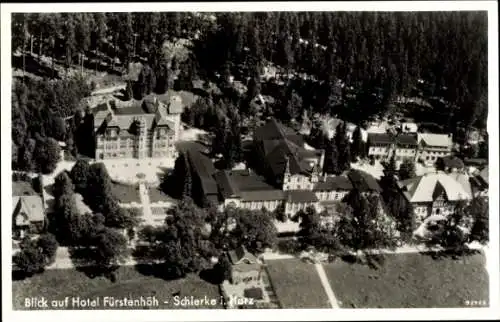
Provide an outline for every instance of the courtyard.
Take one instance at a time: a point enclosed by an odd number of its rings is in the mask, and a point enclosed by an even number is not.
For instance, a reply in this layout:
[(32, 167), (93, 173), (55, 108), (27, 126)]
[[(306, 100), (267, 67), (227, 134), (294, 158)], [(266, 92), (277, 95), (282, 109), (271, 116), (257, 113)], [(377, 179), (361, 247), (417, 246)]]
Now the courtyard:
[(175, 162), (175, 158), (158, 158), (136, 159), (112, 159), (100, 160), (106, 167), (110, 176), (114, 181), (127, 184), (135, 184), (141, 182), (146, 182), (150, 184), (159, 184), (166, 170), (173, 168)]

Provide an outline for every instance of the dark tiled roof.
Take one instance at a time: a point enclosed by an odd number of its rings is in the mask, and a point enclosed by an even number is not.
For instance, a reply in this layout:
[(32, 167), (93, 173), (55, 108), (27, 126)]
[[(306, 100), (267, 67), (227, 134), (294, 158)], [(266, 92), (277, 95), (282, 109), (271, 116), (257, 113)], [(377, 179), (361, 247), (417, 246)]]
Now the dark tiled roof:
[(240, 192), (240, 196), (243, 201), (266, 201), (285, 200), (285, 193), (281, 190), (275, 189), (273, 190), (268, 190), (248, 191), (244, 191)]
[(248, 298), (252, 298), (258, 300), (264, 299), (263, 298), (263, 293), (262, 288), (258, 287), (251, 287), (253, 288), (244, 289), (244, 297)]
[(355, 188), (362, 192), (369, 191), (381, 192), (381, 189), (377, 181), (374, 177), (367, 173), (363, 171), (359, 170), (351, 170), (348, 174), (348, 178), (349, 178), (354, 188)]
[(256, 129), (254, 135), (254, 139), (261, 147), (265, 157), (266, 161), (270, 168), (274, 176), (279, 176), (283, 174), (285, 170), (287, 157), (289, 161), (289, 169), (292, 174), (303, 173), (307, 173), (312, 170), (310, 164), (306, 159), (319, 156), (320, 151), (311, 151), (304, 148), (304, 141), (301, 135), (272, 118), (264, 125)]
[(368, 141), (370, 144), (383, 145), (388, 145), (392, 144), (401, 145), (409, 145), (418, 146), (418, 139), (417, 135), (409, 134), (400, 134), (396, 136), (393, 136), (389, 134), (383, 133), (368, 133)]
[(301, 135), (297, 133), (292, 129), (287, 127), (280, 123), (276, 119), (272, 118), (266, 123), (262, 126), (257, 128), (254, 134), (254, 140), (258, 141), (271, 140), (280, 140), (287, 139), (291, 141), (300, 146), (303, 146), (304, 141)]
[(262, 194), (264, 199), (253, 199), (256, 200), (265, 200), (265, 194), (271, 193), (272, 195), (276, 195), (272, 192), (276, 189), (264, 181), (264, 178), (246, 170), (229, 170), (217, 172), (214, 176), (220, 191), (221, 195), (225, 198), (232, 196), (244, 197), (243, 195), (249, 198), (258, 198), (258, 194)]
[(215, 174), (216, 170), (210, 158), (196, 150), (188, 150), (184, 153), (187, 159), (193, 170), (199, 178), (204, 192), (206, 194), (217, 194), (218, 192), (216, 181), (214, 180), (213, 175)]
[(418, 144), (418, 138), (416, 134), (400, 134), (396, 136), (396, 144), (399, 145), (408, 145), (417, 146)]
[(288, 196), (288, 201), (297, 203), (300, 202), (317, 202), (318, 200), (316, 196), (313, 191), (307, 190), (291, 190), (287, 192)]
[(230, 260), (233, 265), (237, 264), (244, 258), (249, 260), (250, 262), (255, 263), (257, 259), (256, 258), (255, 256), (247, 251), (244, 246), (240, 246), (235, 249), (228, 252), (228, 256)]
[(313, 189), (313, 190), (318, 191), (337, 191), (342, 190), (346, 191), (350, 190), (354, 187), (353, 186), (351, 182), (348, 177), (342, 176), (337, 176), (333, 177), (327, 177), (325, 181), (323, 181), (316, 183)]
[(393, 143), (394, 143), (394, 141), (392, 137), (388, 134), (382, 133), (369, 133), (368, 136), (368, 141), (371, 145), (372, 144), (389, 145)]
[(115, 112), (116, 115), (136, 115), (151, 114), (153, 113), (148, 113), (143, 107), (141, 103), (136, 103), (127, 107), (116, 109)]
[(230, 171), (218, 171), (214, 176), (216, 182), (218, 187), (219, 191), (223, 198), (226, 198), (234, 196), (234, 197), (239, 196), (239, 190), (238, 188), (231, 179), (229, 174), (228, 172)]
[(289, 165), (289, 169), (291, 174), (296, 174), (306, 172), (309, 170), (306, 163), (300, 161), (297, 146), (285, 140), (279, 143), (271, 152), (266, 155), (266, 159), (275, 175), (282, 175), (285, 171), (287, 160), (288, 158)]

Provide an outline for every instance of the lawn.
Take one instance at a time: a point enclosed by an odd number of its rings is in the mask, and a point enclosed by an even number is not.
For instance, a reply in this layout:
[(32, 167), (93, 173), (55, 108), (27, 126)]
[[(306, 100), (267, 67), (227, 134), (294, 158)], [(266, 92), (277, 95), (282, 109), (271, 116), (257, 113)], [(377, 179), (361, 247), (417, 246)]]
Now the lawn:
[[(24, 309), (24, 299), (30, 297), (45, 297), (49, 302), (56, 299), (63, 300), (66, 296), (92, 299), (100, 298), (100, 306), (94, 309), (110, 308), (103, 306), (103, 297), (108, 296), (120, 299), (124, 297), (134, 298), (154, 296), (158, 299), (159, 307), (151, 306), (150, 309), (172, 309), (223, 308), (220, 304), (220, 296), (218, 286), (205, 282), (195, 275), (190, 275), (183, 279), (169, 281), (151, 276), (142, 275), (132, 266), (118, 268), (117, 281), (114, 283), (102, 277), (90, 278), (84, 274), (73, 269), (56, 269), (48, 270), (41, 274), (22, 281), (13, 281), (13, 308), (17, 310)], [(217, 299), (217, 306), (194, 306), (184, 307), (174, 304), (173, 295), (172, 294), (180, 291), (180, 299), (191, 297)], [(135, 309), (143, 309), (142, 306)]]
[(112, 183), (111, 188), (112, 192), (121, 203), (128, 203), (135, 202), (140, 203), (140, 200), (139, 193), (136, 186), (131, 185), (127, 185), (119, 183)]
[(22, 181), (13, 181), (12, 184), (12, 195), (15, 196), (32, 195), (36, 194), (35, 190), (33, 188), (31, 183), (30, 182)]
[(450, 258), (432, 259), (429, 255), (417, 254), (393, 254), (386, 257), (385, 262), (377, 271), (358, 264), (350, 264), (342, 261), (323, 265), (341, 307), (350, 308), (424, 308), (437, 307), (441, 308), (464, 307), (466, 301), (488, 301), (488, 293), (489, 285), (487, 272), (484, 268), (484, 256), (480, 253), (454, 260)]
[(153, 188), (149, 188), (149, 193), (150, 201), (151, 203), (162, 202), (174, 202), (174, 200), (162, 191), (157, 187), (151, 187)]
[(283, 260), (271, 260), (267, 261), (267, 268), (269, 276), (277, 297), (283, 308), (331, 308), (331, 307), (314, 265), (305, 263), (297, 259), (287, 259)]

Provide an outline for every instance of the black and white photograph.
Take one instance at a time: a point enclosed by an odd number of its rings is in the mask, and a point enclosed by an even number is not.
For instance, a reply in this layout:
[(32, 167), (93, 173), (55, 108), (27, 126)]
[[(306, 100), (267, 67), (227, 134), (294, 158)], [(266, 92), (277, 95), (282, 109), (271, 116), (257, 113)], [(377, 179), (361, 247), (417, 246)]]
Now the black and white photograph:
[[(324, 317), (349, 319), (350, 312), (366, 312), (357, 319), (373, 319), (367, 308), (390, 319), (426, 319), (402, 309), (453, 309), (455, 318), (499, 318), (498, 171), (498, 4), (492, 1), (464, 2), (380, 2), (318, 3), (191, 3), (164, 4), (144, 3), (2, 5), (2, 241), (4, 306), (12, 316), (36, 311), (37, 316), (65, 316), (64, 320), (117, 320), (228, 319), (313, 319), (317, 308)], [(426, 310), (431, 319), (441, 319), (441, 314)]]

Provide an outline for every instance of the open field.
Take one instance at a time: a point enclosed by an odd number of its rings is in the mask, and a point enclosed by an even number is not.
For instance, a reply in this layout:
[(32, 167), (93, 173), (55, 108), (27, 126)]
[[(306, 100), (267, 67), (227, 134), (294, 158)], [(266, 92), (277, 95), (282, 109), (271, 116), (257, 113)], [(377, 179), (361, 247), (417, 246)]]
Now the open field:
[[(74, 269), (56, 269), (48, 270), (41, 274), (22, 281), (13, 281), (13, 309), (18, 310), (26, 309), (24, 305), (25, 298), (32, 297), (45, 297), (49, 302), (56, 299), (63, 300), (66, 296), (84, 299), (91, 299), (100, 298), (100, 306), (93, 309), (110, 308), (103, 306), (103, 297), (108, 296), (118, 299), (125, 297), (137, 299), (141, 297), (155, 296), (159, 303), (159, 307), (148, 307), (152, 309), (176, 309), (221, 308), (218, 286), (207, 283), (193, 274), (183, 279), (169, 281), (155, 277), (143, 275), (132, 266), (130, 267), (121, 267), (117, 272), (117, 281), (114, 283), (102, 277), (90, 278)], [(180, 299), (193, 297), (200, 298), (206, 296), (210, 299), (217, 299), (217, 306), (194, 306), (184, 307), (175, 305), (172, 294), (180, 291)], [(142, 306), (135, 309), (144, 309)]]
[(386, 255), (385, 263), (378, 270), (374, 270), (365, 265), (351, 264), (342, 261), (323, 265), (341, 307), (348, 308), (401, 308), (462, 307), (466, 306), (466, 301), (488, 301), (488, 293), (489, 285), (487, 273), (484, 268), (484, 256), (480, 254), (471, 255), (455, 260), (448, 258), (434, 259), (427, 255), (416, 253), (412, 254), (396, 254)]
[(285, 259), (283, 260), (271, 260), (267, 262), (267, 269), (270, 279), (282, 308), (331, 308), (330, 304), (314, 265), (305, 263), (298, 259)]
[(134, 202), (139, 203), (141, 202), (138, 191), (138, 187), (131, 185), (127, 185), (119, 183), (112, 183), (111, 188), (113, 195), (116, 196), (121, 203), (130, 203)]

